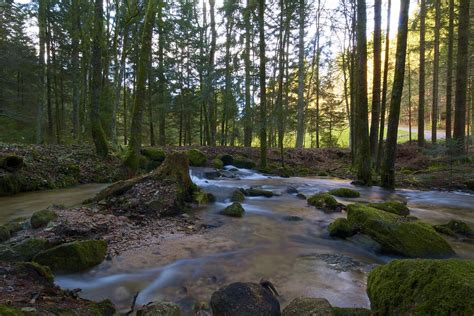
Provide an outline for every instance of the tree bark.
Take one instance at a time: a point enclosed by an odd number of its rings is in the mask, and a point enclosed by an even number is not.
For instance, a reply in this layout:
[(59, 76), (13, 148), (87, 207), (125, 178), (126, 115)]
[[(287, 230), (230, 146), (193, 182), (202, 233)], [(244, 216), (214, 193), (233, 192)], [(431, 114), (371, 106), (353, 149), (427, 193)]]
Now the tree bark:
[(251, 46), (251, 35), (252, 31), (250, 19), (251, 8), (251, 0), (247, 0), (246, 8), (244, 9), (243, 16), (245, 28), (245, 44), (244, 57), (245, 79), (245, 103), (243, 116), (244, 118), (244, 146), (251, 147), (252, 141), (252, 134), (251, 93), (250, 89), (251, 81), (251, 62), (250, 58)]
[(305, 111), (304, 88), (305, 84), (304, 79), (305, 75), (304, 66), (304, 37), (305, 33), (304, 29), (305, 25), (305, 0), (299, 0), (299, 29), (298, 60), (298, 94), (297, 117), (297, 123), (296, 148), (302, 148), (304, 143), (305, 131)]
[(451, 139), (452, 133), (452, 101), (453, 97), (452, 94), (453, 86), (452, 88), (453, 78), (453, 70), (454, 48), (454, 0), (449, 0), (449, 10), (448, 43), (447, 68), (446, 87), (446, 139)]
[(382, 19), (381, 14), (382, 0), (375, 0), (374, 5), (374, 44), (373, 74), (372, 109), (370, 136), (370, 146), (372, 159), (375, 163), (377, 155), (378, 139), (380, 111), (381, 83), (381, 27)]
[(425, 103), (425, 31), (426, 9), (426, 0), (421, 0), (420, 5), (420, 45), (419, 78), (419, 91), (418, 114), (418, 146), (423, 147), (425, 142), (424, 131), (424, 119), (425, 113), (424, 109)]
[(432, 135), (431, 140), (434, 145), (437, 141), (437, 129), (438, 123), (439, 101), (439, 45), (440, 39), (441, 17), (441, 0), (435, 0), (435, 28), (434, 49), (433, 72), (433, 78), (432, 101)]
[(260, 80), (260, 167), (265, 168), (267, 164), (267, 139), (266, 96), (266, 56), (265, 52), (266, 48), (265, 39), (265, 27), (264, 20), (265, 4), (265, 0), (259, 0), (258, 5), (259, 38), (259, 44), (260, 70), (259, 68), (260, 76), (259, 74)]

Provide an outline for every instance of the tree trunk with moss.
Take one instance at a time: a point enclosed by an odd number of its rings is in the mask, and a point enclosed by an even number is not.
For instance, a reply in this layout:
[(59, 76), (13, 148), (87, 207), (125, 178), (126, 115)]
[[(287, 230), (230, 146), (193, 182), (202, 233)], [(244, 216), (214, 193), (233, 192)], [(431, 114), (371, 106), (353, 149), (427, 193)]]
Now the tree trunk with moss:
[(105, 158), (108, 154), (108, 147), (100, 117), (100, 108), (102, 89), (102, 53), (103, 31), (103, 5), (102, 0), (95, 0), (94, 5), (94, 35), (92, 44), (91, 67), (92, 65), (91, 83), (90, 112), (90, 117), (92, 138), (98, 155)]
[(370, 134), (370, 146), (372, 158), (374, 162), (376, 161), (378, 145), (379, 120), (380, 116), (381, 79), (381, 28), (382, 18), (381, 16), (382, 0), (375, 0), (374, 7), (374, 41), (373, 74), (372, 111)]
[(395, 72), (392, 93), (388, 126), (386, 147), (381, 179), (383, 187), (394, 188), (395, 184), (395, 162), (399, 120), (400, 114), (400, 108), (403, 91), (405, 71), (405, 67), (407, 46), (408, 24), (409, 6), (410, 0), (402, 0), (400, 10), (398, 32), (396, 58)]
[(130, 133), (130, 140), (128, 148), (127, 156), (125, 160), (125, 165), (133, 171), (137, 170), (139, 166), (140, 153), (142, 138), (142, 129), (143, 113), (146, 101), (146, 85), (147, 67), (149, 63), (151, 51), (151, 44), (153, 32), (153, 27), (155, 19), (156, 0), (149, 0), (142, 31), (140, 52), (139, 53), (135, 99), (132, 110), (132, 123)]
[(424, 144), (424, 119), (425, 113), (424, 109), (425, 101), (425, 30), (426, 8), (426, 0), (421, 0), (420, 7), (420, 53), (419, 70), (419, 91), (418, 114), (418, 146), (423, 148)]
[(454, 48), (454, 0), (449, 0), (449, 11), (448, 44), (447, 66), (446, 89), (446, 139), (451, 139), (452, 131), (452, 94), (453, 86), (452, 88), (453, 76), (453, 70)]
[(260, 70), (260, 114), (260, 167), (265, 168), (267, 164), (267, 140), (266, 97), (266, 60), (265, 51), (266, 47), (265, 40), (265, 25), (264, 20), (265, 4), (265, 0), (259, 0), (258, 7), (259, 36)]

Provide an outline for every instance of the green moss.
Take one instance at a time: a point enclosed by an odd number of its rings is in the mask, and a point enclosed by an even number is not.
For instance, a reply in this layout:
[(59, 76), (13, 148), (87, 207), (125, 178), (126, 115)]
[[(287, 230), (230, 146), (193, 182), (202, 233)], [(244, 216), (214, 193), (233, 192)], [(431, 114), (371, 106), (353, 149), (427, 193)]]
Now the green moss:
[(332, 308), (330, 304), (326, 299), (322, 298), (303, 297), (299, 297), (290, 302), (283, 310), (282, 315), (287, 316), (315, 315), (326, 316), (332, 316), (333, 312)]
[(239, 155), (233, 157), (233, 165), (238, 168), (251, 169), (255, 168), (257, 165), (254, 161), (246, 157)]
[(11, 173), (3, 173), (5, 174), (0, 174), (0, 196), (6, 196), (15, 194), (21, 191), (21, 184), (18, 178), (15, 174)]
[(213, 164), (214, 168), (219, 169), (223, 169), (224, 165), (224, 163), (219, 159), (217, 158), (213, 160)]
[(46, 250), (51, 247), (47, 240), (38, 238), (29, 238), (19, 243), (0, 245), (0, 258), (4, 261), (12, 262), (19, 261), (29, 261), (37, 254), (42, 251)]
[(9, 240), (11, 236), (10, 233), (10, 231), (8, 227), (4, 225), (1, 225), (0, 228), (0, 242), (3, 242)]
[(34, 257), (33, 261), (43, 265), (49, 266), (54, 272), (78, 272), (86, 270), (95, 266), (101, 263), (105, 257), (107, 249), (107, 243), (102, 240), (86, 240), (84, 241), (77, 241), (60, 245), (40, 253)]
[(349, 308), (333, 307), (334, 316), (369, 316), (373, 314), (370, 310), (363, 308)]
[(448, 260), (394, 260), (388, 264), (377, 267), (369, 273), (367, 293), (370, 299), (373, 315), (474, 315), (474, 261), (453, 259)]
[(261, 189), (254, 188), (250, 188), (250, 189), (245, 190), (245, 195), (251, 196), (252, 197), (256, 197), (261, 196), (269, 198), (274, 196), (274, 194), (272, 191)]
[(25, 315), (23, 312), (15, 307), (6, 305), (4, 304), (0, 304), (0, 315), (5, 316), (21, 316)]
[(389, 202), (377, 203), (372, 203), (368, 204), (368, 206), (387, 212), (402, 216), (408, 216), (410, 212), (409, 208), (404, 204), (400, 202), (392, 201), (387, 201)]
[(339, 204), (334, 197), (330, 195), (327, 193), (317, 193), (308, 198), (308, 204), (319, 208), (334, 208), (338, 206)]
[(357, 191), (347, 188), (337, 188), (339, 189), (334, 189), (329, 191), (328, 194), (339, 197), (348, 198), (355, 198), (360, 197), (360, 193)]
[(141, 154), (147, 158), (152, 161), (162, 162), (165, 160), (166, 156), (166, 154), (164, 150), (157, 148), (144, 148), (142, 149), (141, 150)]
[(187, 151), (187, 156), (189, 160), (189, 162), (191, 166), (200, 167), (205, 166), (207, 162), (207, 158), (204, 153), (199, 150), (195, 149), (191, 149)]
[(444, 234), (452, 236), (456, 236), (456, 234), (469, 237), (474, 237), (474, 230), (470, 229), (472, 228), (464, 222), (456, 220), (450, 220), (447, 224), (439, 225), (435, 225), (434, 228), (437, 231)]
[(40, 277), (45, 279), (48, 282), (53, 283), (54, 281), (54, 277), (49, 267), (40, 265), (40, 264), (33, 262), (21, 262), (16, 265), (16, 267), (18, 272), (21, 273), (29, 273), (33, 271)]
[(64, 170), (65, 174), (69, 175), (70, 176), (75, 179), (78, 179), (80, 176), (80, 166), (74, 163), (70, 163), (65, 165)]
[(419, 222), (411, 222), (403, 221), (402, 217), (360, 204), (352, 204), (348, 206), (348, 221), (355, 229), (369, 236), (381, 245), (383, 251), (414, 258), (443, 258), (453, 256), (455, 253), (447, 242), (440, 236), (436, 232), (430, 225)]
[(343, 218), (338, 218), (329, 225), (328, 227), (329, 235), (333, 237), (346, 238), (351, 236), (354, 235), (354, 231), (351, 225), (347, 219)]
[(26, 226), (29, 219), (26, 217), (18, 217), (20, 218), (16, 218), (10, 221), (6, 224), (5, 225), (9, 230), (11, 235), (21, 230)]
[(237, 202), (234, 202), (234, 203), (227, 207), (223, 210), (220, 213), (220, 214), (232, 217), (243, 217), (245, 211), (241, 204)]
[(231, 199), (232, 202), (241, 202), (245, 200), (245, 196), (241, 189), (237, 189), (233, 191)]
[(113, 304), (110, 300), (107, 299), (100, 302), (91, 304), (89, 307), (89, 311), (90, 315), (97, 316), (110, 316), (115, 315), (116, 309), (115, 311), (115, 307)]
[(54, 212), (50, 210), (40, 210), (42, 211), (38, 211), (33, 214), (30, 221), (33, 228), (38, 228), (47, 226), (49, 222), (54, 220), (57, 218), (57, 214)]
[(198, 190), (194, 190), (193, 195), (193, 201), (197, 203), (198, 205), (202, 205), (210, 203), (215, 202), (215, 197), (210, 193), (208, 193), (200, 189), (196, 189)]

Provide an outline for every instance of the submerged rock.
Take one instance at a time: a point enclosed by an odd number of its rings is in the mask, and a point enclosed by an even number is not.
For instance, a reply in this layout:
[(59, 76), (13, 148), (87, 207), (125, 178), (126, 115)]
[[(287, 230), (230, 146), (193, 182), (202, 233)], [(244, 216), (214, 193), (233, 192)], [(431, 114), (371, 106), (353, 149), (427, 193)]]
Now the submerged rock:
[(371, 308), (374, 315), (474, 315), (474, 262), (469, 260), (452, 259), (446, 260), (419, 260), (395, 260), (387, 264), (378, 267), (369, 273), (367, 293), (371, 302)]
[(39, 228), (47, 226), (49, 222), (53, 221), (57, 218), (57, 214), (54, 211), (50, 210), (42, 210), (34, 213), (30, 219), (31, 225), (34, 228)]
[(456, 220), (451, 220), (446, 224), (433, 226), (436, 231), (443, 234), (455, 237), (460, 236), (471, 238), (474, 238), (474, 231), (469, 225), (462, 221)]
[(303, 221), (303, 218), (302, 218), (298, 216), (292, 215), (287, 215), (289, 216), (285, 216), (282, 218), (286, 221), (293, 222)]
[(348, 221), (355, 229), (369, 236), (381, 245), (382, 251), (401, 255), (414, 258), (444, 258), (453, 256), (455, 253), (451, 247), (430, 225), (419, 222), (409, 222), (401, 220), (402, 217), (360, 204), (352, 204), (348, 206)]
[(220, 289), (212, 294), (210, 303), (213, 315), (216, 316), (277, 316), (281, 315), (280, 310), (280, 305), (278, 301), (269, 290), (256, 283), (239, 283), (233, 283)]
[(192, 166), (197, 167), (201, 167), (205, 166), (207, 162), (207, 158), (205, 154), (199, 150), (197, 149), (191, 149), (187, 151), (187, 156), (189, 160), (189, 164)]
[(387, 212), (402, 216), (407, 216), (411, 213), (410, 212), (409, 208), (403, 203), (395, 201), (387, 201), (389, 202), (376, 203), (372, 203), (368, 204), (368, 206)]
[(242, 189), (237, 189), (235, 190), (234, 190), (231, 197), (231, 201), (234, 202), (241, 202), (245, 200), (245, 196)]
[(357, 191), (347, 188), (337, 188), (339, 189), (335, 189), (328, 191), (328, 194), (339, 197), (346, 198), (355, 198), (360, 197), (360, 193)]
[(234, 203), (228, 206), (220, 212), (220, 214), (232, 217), (243, 217), (245, 211), (241, 204), (238, 202), (234, 202)]
[(317, 193), (308, 198), (308, 204), (324, 210), (324, 211), (333, 212), (341, 211), (342, 209), (342, 205), (338, 203), (334, 197), (327, 193)]
[(256, 197), (261, 196), (269, 198), (274, 196), (274, 194), (272, 191), (261, 189), (254, 188), (250, 188), (250, 189), (245, 190), (245, 195), (253, 197)]
[(181, 314), (180, 308), (176, 304), (169, 302), (158, 302), (160, 303), (155, 303), (144, 306), (143, 308), (137, 311), (136, 315), (139, 316), (180, 316)]
[(86, 240), (82, 241), (77, 241), (60, 245), (47, 250), (40, 253), (34, 257), (33, 261), (51, 268), (55, 272), (63, 272), (70, 273), (83, 271), (93, 267), (99, 264), (104, 260), (107, 249), (107, 242), (100, 240)]
[(297, 188), (293, 186), (288, 186), (286, 192), (289, 194), (298, 194), (299, 192)]
[(213, 160), (213, 164), (212, 162), (214, 168), (219, 169), (223, 169), (224, 165), (224, 163), (219, 159), (217, 158)]
[(344, 239), (353, 235), (354, 235), (354, 230), (352, 226), (347, 219), (343, 218), (338, 218), (328, 226), (328, 229), (330, 236), (335, 237), (343, 238)]
[(330, 304), (326, 299), (322, 298), (300, 297), (291, 301), (289, 305), (285, 307), (282, 313), (282, 316), (330, 316), (334, 315), (333, 310)]

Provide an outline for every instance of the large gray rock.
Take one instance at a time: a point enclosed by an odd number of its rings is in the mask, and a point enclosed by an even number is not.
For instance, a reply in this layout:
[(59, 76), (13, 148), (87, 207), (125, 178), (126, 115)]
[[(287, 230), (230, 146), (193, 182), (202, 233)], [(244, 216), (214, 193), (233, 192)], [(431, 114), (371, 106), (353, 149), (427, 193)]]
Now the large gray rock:
[(173, 303), (169, 302), (158, 302), (160, 303), (156, 303), (145, 306), (141, 309), (137, 311), (137, 316), (180, 316), (181, 314), (179, 306)]
[(332, 307), (326, 299), (322, 298), (300, 297), (291, 301), (289, 305), (284, 308), (282, 315), (285, 316), (330, 316), (334, 315)]

